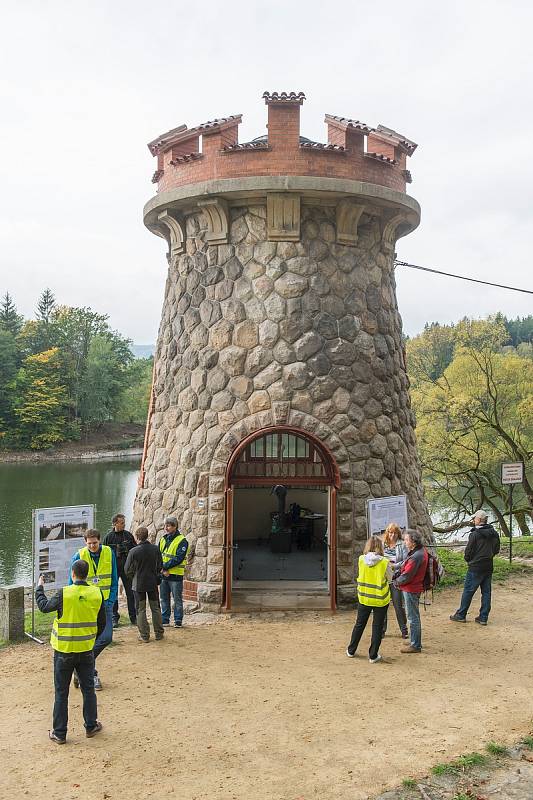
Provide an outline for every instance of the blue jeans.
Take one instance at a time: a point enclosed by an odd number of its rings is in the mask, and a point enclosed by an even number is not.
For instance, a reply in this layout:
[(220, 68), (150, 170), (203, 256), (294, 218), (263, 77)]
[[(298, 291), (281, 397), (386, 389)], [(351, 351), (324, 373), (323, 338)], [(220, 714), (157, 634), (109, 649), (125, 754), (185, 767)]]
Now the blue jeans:
[(404, 591), (403, 594), (407, 619), (409, 625), (410, 645), (420, 651), (422, 646), (421, 624), (419, 604), (421, 594)]
[(170, 620), (171, 608), (171, 594), (174, 602), (174, 622), (178, 624), (182, 624), (183, 614), (183, 602), (182, 598), (183, 586), (183, 576), (176, 576), (178, 580), (168, 580), (163, 578), (160, 585), (161, 613), (163, 623), (168, 624)]
[(465, 576), (463, 592), (459, 609), (456, 612), (456, 616), (465, 619), (474, 595), (479, 587), (481, 590), (481, 604), (479, 616), (480, 620), (486, 622), (488, 618), (491, 608), (491, 587), (492, 573), (478, 573), (468, 569)]
[(94, 687), (94, 658), (93, 651), (78, 653), (61, 653), (54, 650), (54, 677), (55, 697), (53, 713), (53, 733), (60, 738), (65, 738), (67, 733), (68, 717), (68, 700), (70, 683), (75, 669), (78, 676), (83, 699), (83, 715), (85, 728), (89, 730), (95, 727), (97, 722), (97, 702)]
[[(105, 604), (106, 618), (106, 626), (101, 634), (97, 637), (93, 651), (95, 660), (102, 651), (111, 643), (113, 635), (113, 605), (106, 602)], [(96, 667), (94, 671), (96, 675), (97, 673)]]

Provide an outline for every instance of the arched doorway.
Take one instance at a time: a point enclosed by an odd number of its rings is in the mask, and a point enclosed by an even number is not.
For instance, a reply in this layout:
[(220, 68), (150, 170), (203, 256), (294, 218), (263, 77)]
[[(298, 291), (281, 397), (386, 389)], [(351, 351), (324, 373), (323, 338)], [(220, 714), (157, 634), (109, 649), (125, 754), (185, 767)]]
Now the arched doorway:
[(224, 607), (231, 610), (234, 597), (257, 592), (293, 592), (295, 596), (322, 597), (321, 605), (336, 608), (336, 494), (340, 481), (335, 459), (327, 447), (317, 438), (302, 429), (286, 426), (276, 426), (257, 431), (242, 441), (232, 454), (226, 468), (225, 581)]

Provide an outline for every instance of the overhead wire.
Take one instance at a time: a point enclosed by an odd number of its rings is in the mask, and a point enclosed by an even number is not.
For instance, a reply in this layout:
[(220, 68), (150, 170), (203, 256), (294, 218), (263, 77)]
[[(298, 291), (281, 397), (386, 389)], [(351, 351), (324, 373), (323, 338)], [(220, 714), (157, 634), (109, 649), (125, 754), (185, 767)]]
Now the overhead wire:
[(478, 279), (464, 276), (418, 265), (403, 261), (395, 260), (395, 266), (402, 266), (427, 272), (454, 278), (485, 285), (524, 293), (533, 294), (533, 290), (532, 290), (506, 285), (485, 281)]

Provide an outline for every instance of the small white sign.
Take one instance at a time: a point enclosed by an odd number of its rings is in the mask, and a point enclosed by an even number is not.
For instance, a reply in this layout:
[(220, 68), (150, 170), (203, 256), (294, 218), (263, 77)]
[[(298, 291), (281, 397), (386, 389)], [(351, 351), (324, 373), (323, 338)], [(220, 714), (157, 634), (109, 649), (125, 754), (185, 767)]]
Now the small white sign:
[(510, 462), (501, 464), (501, 481), (503, 485), (519, 484), (523, 482), (524, 472), (524, 466), (523, 462)]
[(380, 498), (372, 498), (367, 501), (367, 509), (368, 531), (369, 535), (383, 531), (391, 523), (395, 523), (401, 528), (408, 529), (407, 503), (407, 499), (405, 495)]

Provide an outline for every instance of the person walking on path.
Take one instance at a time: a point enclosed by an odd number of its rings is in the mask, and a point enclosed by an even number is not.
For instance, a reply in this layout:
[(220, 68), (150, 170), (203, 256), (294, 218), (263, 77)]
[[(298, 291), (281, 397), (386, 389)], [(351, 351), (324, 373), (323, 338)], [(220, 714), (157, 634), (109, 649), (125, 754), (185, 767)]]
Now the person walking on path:
[(363, 555), (359, 556), (357, 584), (358, 605), (356, 621), (346, 652), (347, 657), (354, 658), (356, 651), (371, 614), (373, 614), (371, 641), (369, 651), (369, 663), (377, 663), (384, 661), (378, 651), (382, 640), (384, 623), (390, 601), (390, 594), (389, 583), (392, 578), (392, 570), (388, 559), (384, 555), (383, 544), (379, 536), (371, 536), (366, 543)]
[[(393, 571), (401, 565), (407, 556), (407, 549), (402, 539), (402, 532), (400, 527), (395, 523), (390, 523), (383, 534), (384, 554), (388, 559)], [(391, 583), (390, 588), (391, 594), (391, 598), (394, 608), (397, 621), (403, 639), (409, 638), (406, 615), (403, 600), (402, 592)], [(383, 635), (384, 637), (387, 629), (387, 616), (384, 623)]]
[(404, 536), (404, 540), (408, 553), (407, 557), (401, 565), (399, 574), (396, 575), (394, 582), (395, 587), (401, 589), (405, 605), (407, 619), (409, 625), (410, 643), (401, 648), (401, 653), (420, 653), (422, 649), (422, 633), (419, 604), (428, 562), (428, 553), (423, 544), (421, 535), (417, 530), (408, 529)]
[[(87, 581), (101, 589), (104, 600), (106, 619), (106, 627), (98, 636), (94, 646), (94, 657), (95, 661), (103, 650), (111, 643), (113, 634), (113, 622), (112, 613), (113, 605), (118, 595), (118, 576), (115, 555), (109, 546), (102, 545), (100, 541), (100, 532), (95, 529), (88, 529), (84, 535), (86, 546), (80, 549), (73, 557), (72, 564), (79, 558), (88, 564), (88, 572)], [(95, 666), (94, 673), (94, 687), (97, 692), (102, 689), (102, 684)], [(78, 685), (78, 677), (74, 675), (74, 685)]]
[(97, 703), (94, 684), (94, 657), (93, 648), (97, 637), (106, 627), (106, 615), (102, 592), (98, 587), (87, 583), (88, 563), (82, 560), (77, 560), (72, 564), (71, 573), (72, 584), (60, 590), (51, 598), (47, 598), (44, 589), (44, 577), (40, 576), (35, 597), (40, 611), (44, 613), (57, 612), (53, 624), (50, 642), (54, 650), (54, 678), (55, 698), (53, 712), (53, 728), (49, 732), (49, 739), (58, 744), (65, 744), (67, 735), (69, 687), (74, 670), (77, 671), (83, 699), (83, 717), (87, 737), (91, 738), (102, 730), (102, 725), (97, 718)]
[(146, 609), (147, 599), (150, 606), (155, 639), (159, 640), (163, 639), (164, 633), (158, 591), (158, 586), (161, 579), (162, 559), (160, 548), (148, 542), (148, 529), (144, 527), (139, 527), (134, 534), (138, 544), (129, 553), (125, 565), (125, 572), (131, 580), (136, 603), (137, 623), (140, 641), (148, 642), (150, 638), (150, 628), (147, 618)]
[(165, 520), (165, 532), (160, 539), (159, 544), (163, 562), (162, 577), (160, 591), (163, 625), (169, 625), (171, 612), (171, 595), (174, 603), (174, 627), (181, 628), (183, 619), (183, 579), (187, 561), (188, 541), (180, 532), (177, 527), (178, 521), (175, 516), (167, 516)]
[(468, 565), (467, 572), (465, 576), (462, 596), (459, 609), (449, 617), (451, 621), (464, 623), (474, 595), (479, 587), (481, 591), (481, 605), (479, 615), (475, 618), (475, 622), (481, 625), (487, 625), (491, 606), (491, 598), (493, 563), (494, 556), (500, 552), (500, 538), (492, 525), (488, 524), (488, 516), (485, 511), (480, 510), (475, 513), (472, 527), (464, 554), (464, 558)]
[[(131, 624), (136, 625), (136, 613), (135, 600), (132, 589), (131, 582), (125, 571), (125, 565), (127, 557), (132, 548), (136, 546), (136, 542), (131, 532), (125, 529), (125, 516), (120, 513), (113, 515), (112, 522), (112, 528), (105, 536), (102, 544), (111, 547), (115, 555), (117, 566), (118, 577), (122, 582), (127, 600), (128, 613)], [(118, 628), (120, 616), (117, 595), (117, 599), (113, 605), (113, 627)]]

